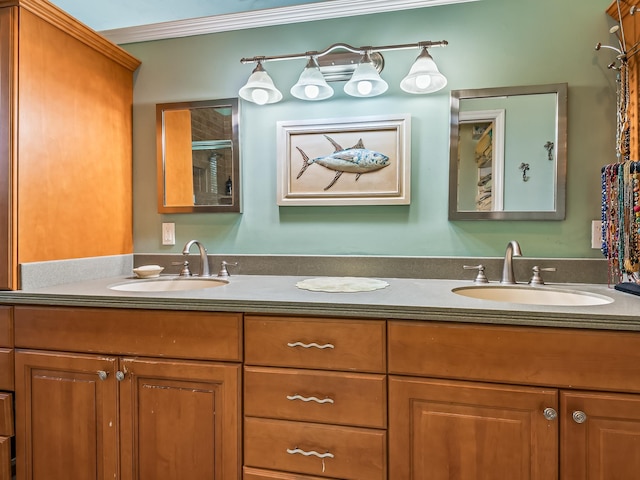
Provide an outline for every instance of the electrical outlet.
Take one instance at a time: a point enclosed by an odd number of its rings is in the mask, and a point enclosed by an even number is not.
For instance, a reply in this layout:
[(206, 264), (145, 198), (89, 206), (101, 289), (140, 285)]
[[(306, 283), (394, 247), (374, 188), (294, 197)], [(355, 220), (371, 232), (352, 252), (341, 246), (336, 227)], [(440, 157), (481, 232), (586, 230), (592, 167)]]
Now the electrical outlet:
[(591, 224), (591, 248), (596, 249), (600, 249), (602, 246), (602, 221), (594, 220)]
[(175, 245), (175, 223), (162, 223), (162, 245)]

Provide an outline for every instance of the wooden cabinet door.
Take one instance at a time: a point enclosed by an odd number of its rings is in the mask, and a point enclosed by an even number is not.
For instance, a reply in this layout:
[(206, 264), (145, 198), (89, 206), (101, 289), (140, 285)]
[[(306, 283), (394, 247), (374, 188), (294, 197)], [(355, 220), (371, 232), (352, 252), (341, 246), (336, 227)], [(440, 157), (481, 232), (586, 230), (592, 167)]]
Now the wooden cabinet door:
[(389, 382), (389, 480), (552, 480), (558, 478), (558, 420), (546, 420), (544, 412), (548, 407), (557, 410), (557, 391), (553, 389), (533, 388), (493, 384), (436, 380), (391, 376)]
[(577, 392), (563, 391), (560, 398), (561, 404), (561, 480), (585, 479), (594, 480), (634, 480), (638, 478), (640, 470), (640, 395), (593, 392)]
[(101, 356), (20, 350), (15, 353), (16, 377), (17, 476), (22, 480), (64, 480), (71, 479), (94, 480), (110, 480), (118, 478), (118, 451), (117, 390), (115, 376), (117, 359)]
[(125, 375), (120, 384), (121, 444), (122, 480), (236, 480), (240, 478), (240, 365), (203, 362), (126, 358), (121, 360), (120, 369)]

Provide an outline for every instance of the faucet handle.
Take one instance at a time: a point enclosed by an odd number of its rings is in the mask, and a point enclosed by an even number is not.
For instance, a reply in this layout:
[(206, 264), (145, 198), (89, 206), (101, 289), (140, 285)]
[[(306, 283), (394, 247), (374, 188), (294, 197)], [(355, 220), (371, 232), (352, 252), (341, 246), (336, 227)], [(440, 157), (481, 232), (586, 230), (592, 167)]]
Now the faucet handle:
[(485, 266), (481, 264), (474, 266), (463, 265), (463, 269), (467, 270), (469, 269), (478, 270), (478, 273), (474, 281), (475, 284), (484, 284), (489, 283), (487, 278), (484, 272), (485, 272)]
[(544, 285), (544, 282), (540, 273), (544, 271), (545, 272), (555, 272), (557, 268), (553, 267), (549, 267), (541, 268), (538, 266), (532, 266), (532, 276), (529, 282), (530, 285)]
[(219, 272), (217, 276), (225, 278), (230, 276), (229, 272), (228, 271), (227, 266), (237, 266), (238, 264), (237, 262), (231, 263), (223, 260), (221, 263), (221, 267)]
[(189, 267), (189, 261), (185, 260), (184, 262), (172, 262), (171, 265), (182, 265), (183, 268), (181, 270), (179, 276), (191, 276), (191, 273)]

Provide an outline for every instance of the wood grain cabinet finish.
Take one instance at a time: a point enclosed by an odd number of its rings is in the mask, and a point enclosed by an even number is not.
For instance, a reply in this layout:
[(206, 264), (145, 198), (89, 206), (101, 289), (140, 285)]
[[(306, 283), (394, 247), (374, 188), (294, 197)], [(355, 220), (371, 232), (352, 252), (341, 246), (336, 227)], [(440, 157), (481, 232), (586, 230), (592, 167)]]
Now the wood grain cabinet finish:
[(558, 423), (556, 419), (547, 420), (543, 413), (548, 407), (557, 411), (557, 392), (552, 389), (517, 387), (468, 382), (459, 382), (413, 378), (391, 377), (389, 381), (389, 417), (390, 478), (431, 480), (442, 479), (459, 480), (492, 479), (527, 480), (547, 480), (557, 478), (558, 450)]
[[(630, 135), (629, 142), (629, 158), (633, 161), (637, 161), (640, 157), (640, 107), (638, 95), (640, 90), (640, 65), (638, 55), (633, 55), (629, 58), (628, 67), (628, 80), (629, 78), (628, 91), (629, 96), (628, 103), (628, 110)], [(635, 5), (636, 9), (640, 4), (637, 0), (628, 0), (620, 3), (620, 9), (625, 37), (627, 52), (640, 41), (640, 16), (636, 13), (631, 15), (631, 7)], [(618, 9), (618, 3), (614, 0), (607, 9), (607, 14), (617, 21), (619, 20)]]
[(368, 320), (326, 319), (299, 317), (290, 317), (252, 316), (246, 315), (245, 320), (245, 363), (252, 365), (295, 367), (317, 369), (369, 372), (384, 372), (386, 368), (385, 322)]
[(276, 478), (302, 480), (320, 477), (350, 480), (382, 480), (387, 478), (386, 443), (387, 410), (386, 405), (386, 322), (320, 318), (245, 316), (244, 451), (244, 479)]
[[(219, 362), (218, 357), (239, 358), (241, 350), (241, 315), (192, 312), (140, 311), (105, 309), (18, 307), (15, 314), (17, 343), (16, 358), (16, 415), (18, 474), (20, 480), (64, 480), (68, 479), (97, 480), (231, 480), (240, 478), (241, 362)], [(164, 344), (180, 358), (159, 357)], [(75, 343), (75, 352), (55, 350), (70, 341)], [(191, 341), (194, 346), (194, 355), (213, 359), (187, 359)], [(122, 318), (131, 323), (132, 329), (121, 329)], [(127, 355), (137, 344), (140, 356)], [(62, 340), (61, 327), (72, 340)], [(205, 349), (203, 342), (211, 339), (211, 349)], [(216, 325), (221, 328), (218, 336), (215, 330)], [(83, 348), (92, 352), (77, 352)], [(51, 348), (47, 351), (47, 337)]]
[(381, 374), (364, 374), (348, 372), (332, 372), (312, 370), (254, 367), (246, 366), (244, 374), (244, 411), (246, 416), (267, 417), (355, 426), (378, 428), (386, 428), (386, 376)]
[[(133, 73), (141, 62), (45, 0), (0, 0), (0, 289), (20, 289), (18, 266), (22, 263), (132, 253), (132, 121)], [(81, 224), (84, 240), (78, 243), (75, 238)]]
[(244, 470), (243, 480), (339, 480), (328, 477), (322, 477), (303, 475), (295, 473), (280, 472), (249, 467), (245, 467)]
[(5, 390), (0, 392), (0, 480), (13, 480), (13, 461), (15, 454), (14, 398), (13, 392), (14, 388), (14, 353), (13, 308), (9, 306), (0, 306), (0, 390)]
[(640, 360), (640, 337), (635, 333), (539, 328), (408, 322), (389, 322), (389, 470), (391, 480), (420, 479), (477, 480), (491, 478), (506, 478), (519, 480), (634, 479), (640, 468), (640, 382), (637, 371)]

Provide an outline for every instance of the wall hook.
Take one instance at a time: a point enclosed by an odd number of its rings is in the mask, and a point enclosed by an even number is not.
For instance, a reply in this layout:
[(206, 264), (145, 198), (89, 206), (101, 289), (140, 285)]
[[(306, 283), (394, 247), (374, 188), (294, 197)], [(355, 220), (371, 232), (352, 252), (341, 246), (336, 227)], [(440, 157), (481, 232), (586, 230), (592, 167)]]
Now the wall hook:
[(527, 172), (530, 168), (529, 164), (524, 162), (518, 167), (523, 171), (522, 175), (522, 179), (525, 183), (526, 182), (528, 181), (530, 177), (528, 175), (527, 177)]
[(548, 159), (549, 161), (553, 161), (553, 156), (554, 142), (548, 141), (547, 141), (544, 146), (548, 153)]

